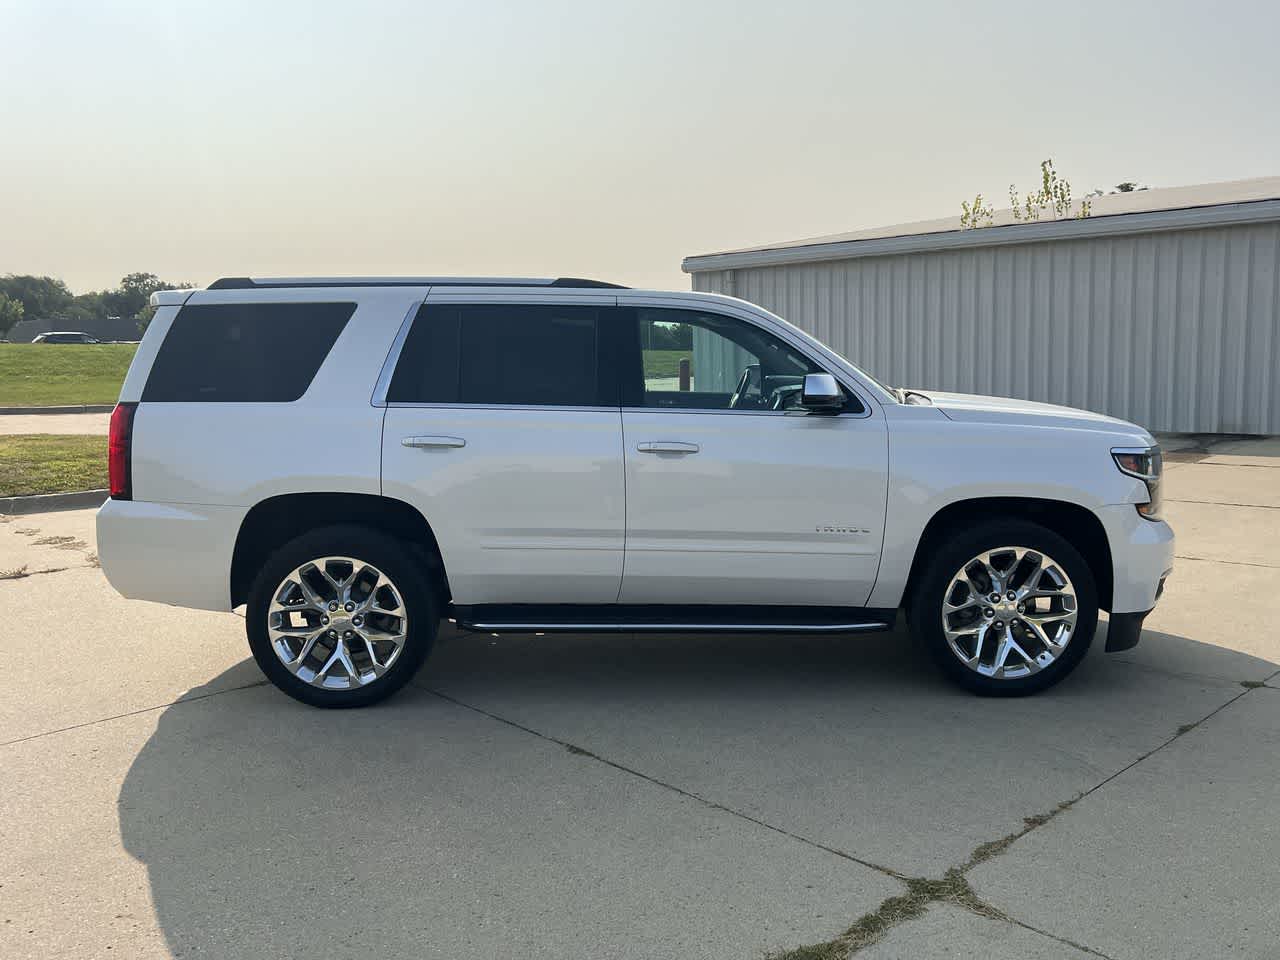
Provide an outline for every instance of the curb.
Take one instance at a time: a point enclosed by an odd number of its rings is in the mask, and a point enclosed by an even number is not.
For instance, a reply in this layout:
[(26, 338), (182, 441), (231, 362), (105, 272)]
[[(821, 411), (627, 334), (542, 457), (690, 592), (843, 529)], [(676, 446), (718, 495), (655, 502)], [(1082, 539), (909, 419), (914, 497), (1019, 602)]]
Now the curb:
[(37, 407), (0, 407), (0, 415), (60, 414), (101, 413), (109, 413), (113, 411), (115, 404), (106, 405), (80, 405)]
[(23, 496), (0, 498), (0, 515), (19, 515), (95, 507), (102, 505), (109, 498), (109, 491), (104, 489), (80, 492)]

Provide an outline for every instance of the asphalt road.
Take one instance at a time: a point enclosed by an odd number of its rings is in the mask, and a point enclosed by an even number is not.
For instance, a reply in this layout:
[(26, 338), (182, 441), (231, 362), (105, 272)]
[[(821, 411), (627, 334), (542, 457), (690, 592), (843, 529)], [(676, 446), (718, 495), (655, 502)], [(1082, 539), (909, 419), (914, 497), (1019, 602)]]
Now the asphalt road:
[(8, 611), (0, 718), (0, 954), (9, 957), (748, 958), (836, 937), (869, 912), (885, 929), (859, 958), (1275, 958), (1280, 937), (1280, 448), (1276, 440), (1186, 450), (1169, 458), (1168, 513), (1179, 533), (1177, 569), (1138, 649), (1106, 656), (1098, 643), (1078, 672), (1052, 691), (1027, 700), (980, 700), (948, 687), (901, 633), (859, 638), (502, 638), (447, 635), (415, 684), (383, 708), (340, 713), (309, 710), (267, 687), (245, 648), (241, 618), (120, 600), (94, 567), (91, 511), (2, 518), (0, 600)]

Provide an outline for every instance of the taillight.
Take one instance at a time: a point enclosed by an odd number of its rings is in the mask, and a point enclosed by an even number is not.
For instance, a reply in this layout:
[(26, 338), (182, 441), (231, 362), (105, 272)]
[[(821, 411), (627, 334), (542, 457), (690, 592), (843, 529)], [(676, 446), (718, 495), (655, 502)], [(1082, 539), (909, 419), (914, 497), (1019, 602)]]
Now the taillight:
[(132, 500), (131, 449), (134, 416), (137, 404), (130, 402), (121, 402), (116, 405), (110, 419), (108, 441), (108, 463), (110, 498), (120, 500)]

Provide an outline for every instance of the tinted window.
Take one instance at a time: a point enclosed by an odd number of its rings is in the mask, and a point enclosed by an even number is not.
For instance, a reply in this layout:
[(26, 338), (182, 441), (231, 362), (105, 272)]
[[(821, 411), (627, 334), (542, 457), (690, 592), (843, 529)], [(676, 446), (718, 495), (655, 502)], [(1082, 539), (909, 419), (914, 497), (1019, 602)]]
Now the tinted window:
[(405, 342), (388, 394), (388, 401), (483, 404), (592, 406), (617, 402), (606, 398), (598, 376), (599, 309), (587, 306), (534, 305), (424, 305)]
[(301, 398), (355, 309), (355, 303), (255, 303), (182, 306), (159, 350), (143, 394), (142, 401), (267, 402), (289, 402)]
[(798, 408), (804, 375), (824, 371), (802, 353), (753, 323), (718, 314), (666, 309), (640, 309), (635, 311), (644, 389), (640, 406), (688, 409), (783, 410)]

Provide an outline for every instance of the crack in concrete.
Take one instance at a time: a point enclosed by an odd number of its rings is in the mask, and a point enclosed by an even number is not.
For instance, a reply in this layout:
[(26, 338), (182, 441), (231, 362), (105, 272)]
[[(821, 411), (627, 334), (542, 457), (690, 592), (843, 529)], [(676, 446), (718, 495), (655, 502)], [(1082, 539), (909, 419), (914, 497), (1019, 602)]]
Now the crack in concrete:
[(452, 704), (559, 746), (572, 754), (593, 760), (672, 792), (712, 809), (725, 813), (814, 848), (904, 882), (911, 879), (899, 872), (798, 834), (675, 785), (561, 739), (455, 698), (436, 689), (415, 683), (418, 688)]
[[(923, 915), (928, 903), (938, 901), (952, 902), (978, 915), (1011, 923), (1050, 938), (1093, 956), (1112, 960), (1107, 955), (1095, 949), (1031, 926), (1008, 915), (980, 898), (963, 876), (976, 865), (1001, 856), (1019, 839), (1048, 822), (1222, 711), (1262, 685), (1251, 681), (1241, 681), (1244, 690), (1196, 721), (1179, 726), (1173, 736), (1074, 798), (1061, 803), (1053, 810), (1041, 815), (1025, 818), (1023, 828), (996, 840), (978, 846), (963, 865), (948, 870), (941, 881), (927, 881), (922, 878), (907, 879), (909, 893), (904, 897), (886, 899), (877, 911), (865, 915), (839, 937), (823, 943), (799, 947), (770, 955), (768, 960), (844, 960), (881, 939), (892, 927)], [(936, 896), (917, 902), (911, 898), (934, 889), (911, 884), (963, 882), (963, 895)]]
[(269, 682), (265, 679), (199, 695), (184, 697), (166, 703), (145, 707), (119, 714), (95, 719), (6, 741), (0, 742), (0, 748), (19, 744), (116, 720), (128, 718), (168, 708), (197, 702), (225, 694), (265, 685)]
[(1229, 560), (1217, 558), (1191, 556), (1189, 555), (1179, 555), (1175, 554), (1175, 559), (1228, 564), (1235, 565), (1242, 565), (1272, 569), (1280, 569), (1280, 565), (1257, 562)]
[(1179, 726), (1173, 736), (1115, 772), (1091, 788), (1071, 802), (1073, 804), (1094, 793), (1120, 776), (1174, 742), (1180, 737), (1193, 730), (1242, 698), (1252, 692), (1252, 688), (1246, 688), (1198, 720), (1191, 723)]
[(766, 960), (844, 960), (881, 940), (894, 927), (923, 916), (931, 903), (951, 903), (978, 916), (1015, 925), (1103, 960), (1113, 960), (1109, 956), (1095, 949), (1030, 925), (1013, 917), (979, 897), (965, 875), (977, 865), (1000, 856), (1017, 840), (1048, 822), (1078, 802), (1086, 794), (1081, 794), (1045, 813), (1025, 818), (1023, 827), (997, 840), (979, 844), (963, 864), (948, 869), (941, 879), (907, 878), (908, 893), (888, 898), (876, 910), (861, 917), (843, 933), (831, 940), (769, 954)]
[(1280, 510), (1280, 505), (1256, 504), (1232, 502), (1213, 501), (1194, 499), (1166, 498), (1166, 502), (1186, 503), (1235, 507), (1252, 508), (1275, 510)]
[(1006, 922), (1104, 960), (1113, 960), (1106, 953), (1020, 921), (979, 897), (965, 875), (976, 866), (1001, 856), (1018, 840), (1042, 826), (1255, 690), (1264, 687), (1263, 681), (1238, 681), (1243, 690), (1198, 720), (1178, 727), (1174, 735), (1070, 800), (1064, 801), (1051, 811), (1024, 818), (1023, 827), (1001, 838), (978, 845), (963, 864), (948, 869), (941, 878), (909, 877), (893, 869), (818, 842), (602, 756), (577, 745), (460, 700), (438, 690), (417, 684), (421, 689), (448, 702), (557, 745), (576, 755), (591, 759), (709, 807), (898, 880), (907, 886), (906, 893), (885, 899), (876, 910), (863, 915), (843, 933), (831, 940), (770, 953), (767, 960), (844, 960), (882, 939), (892, 928), (923, 916), (931, 903), (951, 903), (984, 918)]
[(1117, 663), (1140, 671), (1156, 673), (1162, 676), (1200, 682), (1220, 683), (1229, 685), (1238, 683), (1242, 684), (1250, 681), (1239, 680), (1234, 677), (1172, 669), (1156, 663), (1144, 662), (1126, 658), (1127, 652), (1108, 655)]
[(1112, 960), (1099, 951), (1038, 929), (1009, 916), (976, 895), (965, 876), (970, 869), (1003, 853), (1012, 843), (1064, 811), (1086, 794), (1080, 795), (1049, 812), (1025, 818), (1023, 828), (1004, 837), (979, 845), (962, 865), (948, 869), (941, 878), (914, 877), (816, 841), (603, 756), (582, 747), (451, 696), (436, 689), (417, 683), (413, 685), (447, 702), (556, 745), (574, 755), (591, 759), (713, 809), (898, 880), (908, 888), (906, 893), (885, 899), (876, 910), (863, 916), (839, 937), (820, 943), (769, 954), (769, 960), (841, 960), (881, 939), (893, 927), (923, 915), (928, 905), (937, 902), (952, 903), (982, 917), (1011, 923), (1104, 960)]

